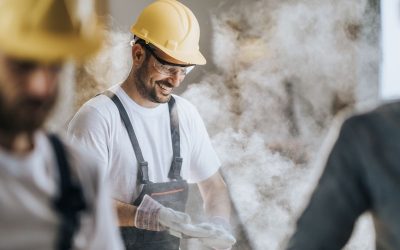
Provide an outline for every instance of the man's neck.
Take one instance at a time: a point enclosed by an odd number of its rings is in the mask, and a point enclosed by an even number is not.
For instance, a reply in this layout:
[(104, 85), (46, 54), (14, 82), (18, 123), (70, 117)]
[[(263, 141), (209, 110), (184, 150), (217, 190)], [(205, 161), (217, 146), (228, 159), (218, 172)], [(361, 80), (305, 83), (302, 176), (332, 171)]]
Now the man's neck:
[(7, 151), (8, 151), (15, 154), (22, 155), (23, 155), (29, 152), (34, 148), (33, 133), (29, 133), (25, 132), (16, 134), (12, 134), (6, 133), (0, 131), (0, 146)]

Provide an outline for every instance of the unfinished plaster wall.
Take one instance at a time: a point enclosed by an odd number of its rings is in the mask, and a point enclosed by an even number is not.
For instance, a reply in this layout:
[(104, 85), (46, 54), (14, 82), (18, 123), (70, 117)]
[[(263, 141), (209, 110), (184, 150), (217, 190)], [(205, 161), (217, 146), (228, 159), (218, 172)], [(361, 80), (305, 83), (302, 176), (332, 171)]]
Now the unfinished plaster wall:
[[(351, 113), (358, 109), (369, 108), (377, 104), (378, 69), (379, 59), (377, 9), (366, 0), (350, 1), (281, 1), (241, 1), (233, 5), (228, 1), (217, 10), (212, 20), (214, 30), (213, 45), (213, 59), (217, 67), (203, 78), (200, 83), (191, 85), (183, 95), (197, 106), (206, 123), (216, 148), (223, 162), (223, 169), (239, 219), (248, 237), (249, 249), (278, 249), (282, 247), (293, 229), (294, 220), (302, 209), (320, 173), (329, 146), (322, 146), (328, 130), (335, 123), (329, 145), (335, 140), (335, 133), (340, 125), (340, 120), (334, 123), (334, 117), (346, 117), (338, 114)], [(358, 233), (345, 249), (373, 249), (373, 236), (370, 219), (365, 218), (359, 222)]]

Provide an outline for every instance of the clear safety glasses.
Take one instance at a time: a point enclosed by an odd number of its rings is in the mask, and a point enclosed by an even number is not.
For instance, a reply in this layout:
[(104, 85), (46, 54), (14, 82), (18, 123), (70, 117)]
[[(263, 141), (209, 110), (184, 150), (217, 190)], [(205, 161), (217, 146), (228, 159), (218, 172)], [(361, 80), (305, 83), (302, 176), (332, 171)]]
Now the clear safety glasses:
[(138, 43), (140, 44), (155, 58), (153, 66), (158, 73), (168, 76), (175, 76), (176, 74), (180, 76), (185, 76), (193, 69), (195, 65), (188, 65), (176, 64), (169, 62), (166, 61), (159, 57), (155, 52), (155, 48), (153, 48), (148, 44), (142, 40), (139, 40)]

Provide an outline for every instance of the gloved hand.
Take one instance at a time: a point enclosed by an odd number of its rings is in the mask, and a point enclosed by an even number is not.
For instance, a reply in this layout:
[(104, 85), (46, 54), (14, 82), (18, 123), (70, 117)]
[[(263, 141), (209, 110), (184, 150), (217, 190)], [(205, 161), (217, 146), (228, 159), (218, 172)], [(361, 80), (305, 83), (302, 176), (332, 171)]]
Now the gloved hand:
[(135, 225), (137, 228), (154, 231), (170, 230), (171, 234), (178, 237), (197, 238), (205, 245), (217, 249), (229, 249), (236, 241), (234, 237), (225, 229), (220, 225), (222, 224), (216, 225), (217, 219), (213, 220), (215, 223), (203, 223), (195, 225), (191, 224), (191, 219), (188, 214), (173, 210), (173, 209), (165, 207), (147, 195), (145, 195), (141, 203), (137, 209), (135, 219)]
[(235, 244), (236, 240), (227, 228), (223, 228), (226, 227), (230, 228), (229, 222), (224, 219), (220, 222), (221, 217), (217, 218), (213, 218), (212, 223), (190, 224), (181, 224), (181, 230), (182, 236), (178, 236), (176, 237), (193, 238), (198, 239), (203, 245), (207, 246), (216, 250), (229, 250)]
[(182, 232), (183, 228), (181, 227), (191, 222), (190, 215), (165, 207), (155, 200), (149, 196), (145, 195), (142, 201), (137, 209), (136, 214), (134, 221), (135, 223), (135, 227), (142, 229), (153, 231), (160, 231), (168, 229), (178, 232)]
[(230, 224), (228, 220), (219, 216), (215, 216), (209, 219), (210, 223), (204, 223), (200, 224), (204, 229), (208, 228), (210, 233), (209, 237), (198, 238), (203, 244), (216, 250), (230, 250), (236, 242), (236, 240), (232, 234)]
[(233, 237), (230, 237), (234, 240), (230, 246), (226, 248), (223, 248), (213, 247), (214, 250), (231, 250), (233, 245), (236, 243), (236, 240), (232, 234), (232, 229), (228, 219), (225, 218), (220, 216), (214, 216), (209, 219), (210, 223), (211, 223), (215, 225), (221, 229), (225, 230), (226, 233), (228, 233)]

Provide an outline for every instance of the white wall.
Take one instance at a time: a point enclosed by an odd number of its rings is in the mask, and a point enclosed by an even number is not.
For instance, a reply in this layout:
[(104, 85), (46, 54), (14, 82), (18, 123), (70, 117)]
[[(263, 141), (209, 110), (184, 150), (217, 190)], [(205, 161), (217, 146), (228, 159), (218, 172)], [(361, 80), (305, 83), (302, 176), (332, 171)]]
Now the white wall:
[(392, 99), (400, 97), (400, 0), (381, 0), (382, 22), (382, 51), (381, 78), (380, 95), (382, 99)]

